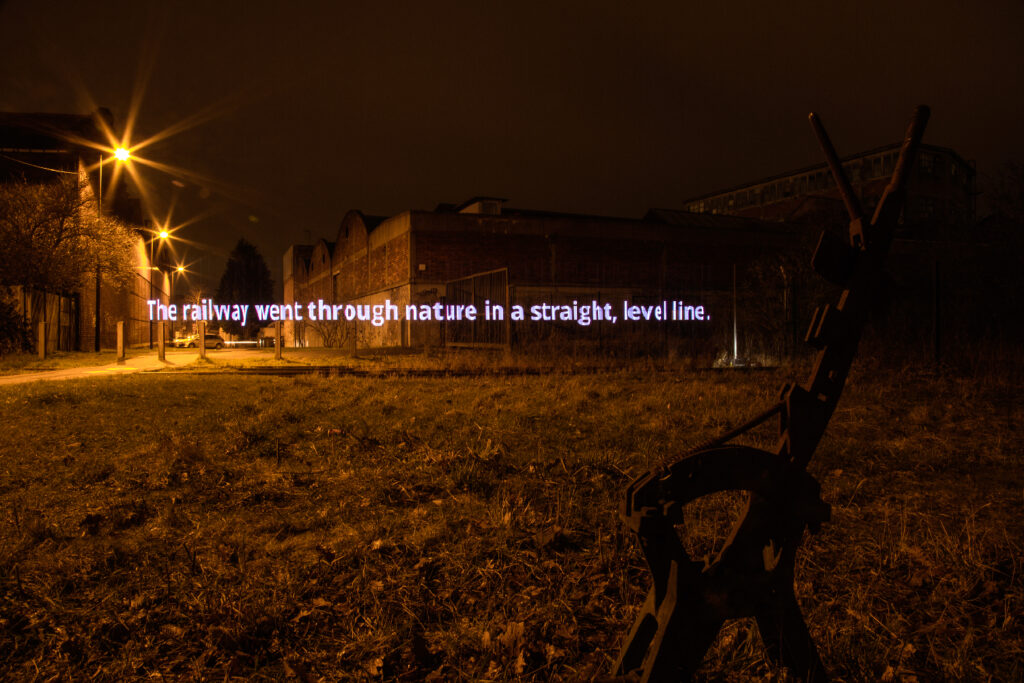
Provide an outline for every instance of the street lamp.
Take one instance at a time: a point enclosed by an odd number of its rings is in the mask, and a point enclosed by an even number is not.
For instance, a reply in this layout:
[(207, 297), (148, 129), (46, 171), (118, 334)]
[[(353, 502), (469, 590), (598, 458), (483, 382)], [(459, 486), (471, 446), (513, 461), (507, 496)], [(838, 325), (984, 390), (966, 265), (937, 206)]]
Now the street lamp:
[[(101, 271), (99, 262), (97, 262), (96, 271), (94, 310), (95, 314), (94, 333), (94, 349), (96, 353), (100, 351), (101, 322), (100, 309), (101, 281)], [(101, 151), (98, 166), (97, 211), (98, 218), (102, 220), (104, 211), (103, 200), (103, 171), (104, 157)], [(114, 152), (114, 158), (118, 161), (123, 162), (131, 158), (130, 151), (120, 146)]]
[(186, 272), (185, 266), (181, 265), (177, 265), (171, 273), (172, 277), (171, 282), (171, 290), (169, 293), (169, 298), (173, 300), (177, 281), (179, 277), (183, 276)]
[[(98, 205), (99, 209), (98, 213), (102, 216), (103, 210), (103, 165), (105, 161), (101, 152), (98, 167)], [(113, 158), (117, 161), (121, 162), (128, 161), (131, 157), (130, 151), (123, 147), (119, 147), (113, 151)]]
[[(152, 300), (154, 292), (153, 281), (153, 275), (154, 271), (162, 272), (159, 267), (154, 267), (155, 259), (154, 246), (158, 238), (162, 242), (170, 237), (167, 229), (163, 228), (153, 237), (149, 241), (150, 260), (149, 283), (149, 299)], [(151, 317), (149, 324), (149, 348), (153, 349), (153, 321)]]

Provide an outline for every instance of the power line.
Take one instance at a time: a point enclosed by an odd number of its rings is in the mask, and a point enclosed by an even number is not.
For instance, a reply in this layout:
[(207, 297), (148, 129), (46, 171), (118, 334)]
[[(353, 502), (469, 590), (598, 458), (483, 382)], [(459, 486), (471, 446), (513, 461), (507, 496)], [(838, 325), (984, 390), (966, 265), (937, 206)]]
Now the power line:
[(39, 169), (57, 173), (62, 173), (74, 175), (78, 175), (78, 171), (70, 171), (59, 169), (55, 169), (38, 165), (5, 155), (0, 154), (2, 158)]

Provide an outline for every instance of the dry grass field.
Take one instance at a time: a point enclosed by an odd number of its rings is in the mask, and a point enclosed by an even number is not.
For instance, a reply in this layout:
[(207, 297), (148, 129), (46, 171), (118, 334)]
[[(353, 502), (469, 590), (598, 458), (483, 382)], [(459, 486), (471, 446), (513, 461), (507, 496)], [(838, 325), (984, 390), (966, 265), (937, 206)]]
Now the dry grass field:
[[(635, 540), (622, 529), (615, 512), (624, 485), (648, 466), (737, 424), (767, 405), (789, 373), (632, 370), (581, 374), (420, 378), (197, 376), (167, 374), (0, 387), (0, 678), (28, 680), (231, 679), (366, 680), (579, 680), (607, 672), (650, 583)], [(820, 480), (834, 518), (800, 550), (796, 590), (826, 665), (837, 680), (1024, 680), (1024, 532), (1019, 376), (974, 380), (918, 373), (855, 373), (810, 469)], [(703, 677), (714, 680), (776, 680), (786, 677), (765, 665), (752, 623), (730, 623), (708, 657)], [(726, 530), (708, 508), (694, 543), (719, 544)]]

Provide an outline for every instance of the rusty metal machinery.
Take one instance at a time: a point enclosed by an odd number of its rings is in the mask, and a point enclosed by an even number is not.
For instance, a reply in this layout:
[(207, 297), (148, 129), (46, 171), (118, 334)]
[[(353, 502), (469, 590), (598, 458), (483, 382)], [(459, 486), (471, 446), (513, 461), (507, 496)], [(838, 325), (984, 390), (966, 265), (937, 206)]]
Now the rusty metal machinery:
[[(904, 202), (905, 187), (930, 110), (920, 105), (909, 124), (894, 172), (870, 222), (866, 221), (859, 202), (820, 120), (813, 112), (809, 117), (850, 217), (848, 242), (823, 231), (812, 260), (815, 271), (844, 290), (836, 302), (816, 309), (806, 339), (819, 350), (809, 379), (783, 386), (778, 403), (756, 417), (672, 463), (651, 469), (628, 486), (620, 513), (625, 524), (637, 534), (654, 582), (614, 665), (613, 676), (619, 680), (654, 682), (687, 680), (695, 673), (726, 619), (754, 617), (769, 659), (799, 680), (826, 681), (827, 676), (794, 594), (795, 557), (805, 529), (816, 531), (830, 516), (830, 507), (821, 500), (819, 483), (805, 470), (836, 407), (868, 318), (883, 296), (884, 264)], [(687, 553), (675, 528), (684, 522), (685, 505), (712, 493), (736, 490), (749, 492), (747, 505), (720, 552), (713, 558), (695, 562)], [(774, 453), (728, 442), (777, 415), (780, 433)]]

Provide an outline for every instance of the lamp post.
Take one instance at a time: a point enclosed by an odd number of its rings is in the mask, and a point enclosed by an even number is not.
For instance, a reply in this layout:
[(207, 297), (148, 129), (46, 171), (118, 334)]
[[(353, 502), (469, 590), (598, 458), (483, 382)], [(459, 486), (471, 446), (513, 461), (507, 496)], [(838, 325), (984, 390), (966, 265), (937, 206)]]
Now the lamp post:
[[(100, 331), (101, 326), (100, 309), (101, 275), (99, 261), (97, 258), (95, 285), (94, 310), (94, 351), (98, 353), (100, 350)], [(98, 217), (102, 220), (103, 209), (102, 192), (102, 165), (103, 159), (101, 153), (100, 158), (98, 172), (98, 192), (97, 203)]]
[[(95, 300), (94, 309), (95, 313), (94, 334), (94, 349), (96, 353), (100, 351), (101, 320), (100, 311), (101, 277), (101, 267), (97, 259), (95, 289)], [(102, 220), (104, 214), (103, 195), (103, 168), (104, 160), (102, 152), (99, 158), (98, 170), (97, 211), (98, 218)], [(127, 161), (130, 157), (130, 151), (123, 147), (119, 147), (114, 152), (114, 158), (118, 161)]]
[[(150, 239), (149, 245), (150, 249), (149, 290), (149, 299), (152, 300), (154, 293), (153, 278), (154, 272), (163, 272), (160, 268), (154, 265), (155, 261), (155, 251), (154, 246), (158, 238), (162, 242), (169, 238), (169, 232), (165, 229), (161, 229), (155, 236)], [(153, 319), (149, 320), (149, 348), (153, 349)]]
[[(99, 180), (96, 184), (96, 215), (101, 221), (103, 218), (103, 156), (100, 152), (99, 159)], [(96, 352), (99, 353), (99, 287), (100, 283), (99, 268), (99, 260), (97, 257), (96, 262), (96, 296), (95, 305), (96, 317), (95, 328), (93, 334), (93, 346)], [(131, 160), (131, 153), (124, 147), (119, 147), (114, 152), (114, 159), (120, 162)]]
[(168, 294), (170, 299), (174, 299), (174, 291), (177, 280), (178, 277), (182, 276), (185, 272), (185, 267), (181, 265), (177, 265), (175, 269), (172, 274), (171, 286), (171, 290)]
[[(102, 152), (99, 157), (98, 172), (98, 213), (102, 218), (103, 212), (103, 168), (104, 160)], [(131, 157), (130, 151), (122, 146), (113, 151), (113, 157), (116, 161), (123, 162), (129, 160)]]

